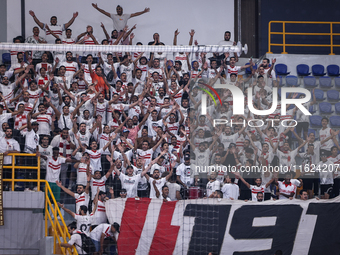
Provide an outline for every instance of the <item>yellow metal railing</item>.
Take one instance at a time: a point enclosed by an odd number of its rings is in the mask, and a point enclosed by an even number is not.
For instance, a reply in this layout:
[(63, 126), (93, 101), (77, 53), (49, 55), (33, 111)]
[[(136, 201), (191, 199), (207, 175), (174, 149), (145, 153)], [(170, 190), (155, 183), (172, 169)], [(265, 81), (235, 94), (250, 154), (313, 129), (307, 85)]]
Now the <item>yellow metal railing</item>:
[[(37, 190), (40, 191), (41, 183), (45, 183), (45, 236), (49, 236), (48, 222), (50, 224), (52, 229), (52, 233), (54, 240), (54, 254), (60, 254), (56, 252), (58, 246), (63, 255), (72, 254), (76, 255), (78, 254), (75, 248), (70, 249), (66, 249), (60, 246), (61, 242), (66, 242), (66, 238), (70, 238), (70, 234), (68, 232), (67, 226), (64, 220), (56, 201), (50, 186), (48, 182), (40, 179), (40, 157), (37, 158), (37, 167), (29, 166), (15, 166), (15, 156), (31, 156), (35, 158), (36, 154), (17, 153), (11, 153), (6, 156), (12, 156), (12, 166), (3, 166), (3, 168), (8, 169), (12, 169), (12, 179), (3, 179), (3, 182), (11, 182), (12, 187), (11, 188), (14, 192), (14, 186), (15, 182), (37, 182)], [(15, 169), (33, 169), (37, 170), (37, 179), (15, 179)], [(61, 222), (60, 224), (59, 219)]]
[[(333, 25), (339, 25), (340, 23), (340, 22), (327, 22), (305, 21), (270, 21), (268, 25), (268, 52), (266, 53), (272, 54), (271, 47), (274, 46), (282, 46), (283, 50), (281, 54), (287, 54), (286, 47), (330, 47), (330, 54), (328, 55), (335, 55), (333, 49), (335, 47), (340, 47), (340, 44), (336, 44), (332, 43), (334, 42), (333, 36), (339, 36), (340, 34), (340, 33), (333, 33)], [(302, 36), (309, 35), (316, 35), (329, 36), (330, 38), (330, 44), (286, 44), (286, 35), (298, 35)], [(321, 33), (308, 33), (287, 32), (286, 29), (286, 24), (322, 24), (331, 26), (329, 32)], [(271, 36), (274, 35), (282, 35), (282, 43), (271, 43)], [(272, 24), (282, 24), (282, 32), (272, 32)]]

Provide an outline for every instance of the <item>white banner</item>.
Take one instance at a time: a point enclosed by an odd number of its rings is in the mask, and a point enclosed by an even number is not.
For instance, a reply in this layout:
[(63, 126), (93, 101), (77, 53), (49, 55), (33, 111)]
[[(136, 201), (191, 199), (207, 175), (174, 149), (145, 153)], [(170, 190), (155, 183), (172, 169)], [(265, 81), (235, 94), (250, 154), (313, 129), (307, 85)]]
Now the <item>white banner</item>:
[(276, 250), (282, 250), (284, 254), (294, 254), (298, 255), (307, 254), (338, 254), (340, 249), (340, 243), (338, 239), (340, 232), (340, 198), (328, 200), (320, 200), (312, 199), (307, 201), (295, 200), (284, 200), (257, 202), (234, 201), (222, 199), (208, 199), (186, 200), (163, 203), (163, 200), (146, 198), (138, 199), (124, 199), (118, 198), (106, 202), (106, 211), (110, 223), (117, 222), (121, 225), (120, 234), (118, 240), (118, 246), (119, 254), (207, 254), (212, 251), (218, 254), (257, 254), (274, 254)]

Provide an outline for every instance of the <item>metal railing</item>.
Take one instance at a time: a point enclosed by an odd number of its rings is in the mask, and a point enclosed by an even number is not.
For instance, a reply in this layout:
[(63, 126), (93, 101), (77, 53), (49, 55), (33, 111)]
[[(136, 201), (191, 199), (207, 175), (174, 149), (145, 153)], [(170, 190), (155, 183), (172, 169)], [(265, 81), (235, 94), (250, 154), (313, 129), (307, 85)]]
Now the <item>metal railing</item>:
[[(285, 47), (329, 47), (330, 51), (329, 55), (334, 55), (334, 47), (340, 47), (340, 44), (334, 44), (334, 36), (339, 36), (340, 33), (333, 33), (333, 25), (339, 25), (340, 22), (328, 22), (306, 21), (270, 21), (268, 25), (268, 52), (266, 53), (272, 54), (272, 46), (282, 46), (283, 50), (281, 54), (288, 54)], [(286, 35), (307, 36), (305, 35), (316, 36), (330, 36), (330, 44), (286, 44)], [(330, 26), (329, 32), (321, 33), (315, 33), (293, 32), (286, 32), (286, 24), (321, 24)], [(271, 43), (271, 35), (282, 35), (282, 43)], [(282, 31), (272, 32), (272, 24), (282, 24)]]
[[(16, 153), (11, 153), (5, 156), (12, 156), (12, 166), (3, 166), (4, 169), (12, 169), (12, 179), (3, 179), (3, 182), (11, 182), (11, 188), (14, 192), (14, 187), (16, 182), (37, 182), (37, 190), (40, 191), (41, 183), (44, 183), (45, 187), (45, 225), (45, 236), (49, 236), (49, 232), (48, 223), (50, 223), (53, 237), (54, 241), (54, 246), (53, 250), (54, 254), (60, 254), (57, 251), (57, 247), (59, 247), (63, 255), (72, 254), (76, 255), (78, 254), (75, 248), (69, 249), (64, 248), (59, 245), (63, 242), (66, 242), (67, 238), (71, 239), (67, 227), (52, 191), (52, 190), (48, 182), (40, 179), (40, 157), (37, 158), (37, 166), (16, 166), (15, 163), (16, 162), (15, 157), (29, 156), (36, 157), (36, 154)], [(15, 169), (28, 169), (37, 170), (37, 179), (15, 179)], [(59, 219), (61, 222), (60, 224)]]

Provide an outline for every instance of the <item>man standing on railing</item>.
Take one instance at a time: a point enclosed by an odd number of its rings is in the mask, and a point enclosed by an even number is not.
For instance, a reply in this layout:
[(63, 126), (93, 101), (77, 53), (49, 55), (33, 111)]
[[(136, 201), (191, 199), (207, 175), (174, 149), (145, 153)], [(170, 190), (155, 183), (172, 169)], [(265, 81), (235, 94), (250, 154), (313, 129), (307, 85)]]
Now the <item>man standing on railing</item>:
[[(20, 153), (20, 147), (18, 142), (14, 139), (12, 137), (13, 132), (11, 128), (7, 127), (5, 131), (5, 137), (0, 138), (0, 153), (4, 153), (4, 158), (3, 165), (6, 166), (12, 165), (12, 156), (6, 156), (7, 154), (12, 153)], [(10, 169), (4, 168), (3, 171), (3, 177), (4, 179), (8, 179), (12, 178), (12, 170)]]
[(57, 202), (60, 202), (60, 188), (57, 186), (56, 181), (59, 181), (61, 166), (63, 163), (70, 162), (75, 163), (79, 161), (70, 158), (66, 158), (62, 156), (59, 155), (59, 147), (55, 147), (51, 150), (53, 151), (53, 156), (49, 156), (47, 157), (37, 152), (37, 156), (39, 156), (45, 159), (46, 161), (47, 166), (46, 175), (46, 181), (48, 181), (54, 196)]

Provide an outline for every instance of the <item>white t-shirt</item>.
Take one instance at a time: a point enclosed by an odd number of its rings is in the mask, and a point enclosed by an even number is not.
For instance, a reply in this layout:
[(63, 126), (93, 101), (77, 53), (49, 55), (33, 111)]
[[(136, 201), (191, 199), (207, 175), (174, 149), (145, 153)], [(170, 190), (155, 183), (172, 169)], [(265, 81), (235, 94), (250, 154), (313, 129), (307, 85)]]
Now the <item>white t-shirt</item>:
[(210, 181), (208, 182), (206, 186), (207, 197), (208, 197), (217, 190), (220, 190), (220, 182), (217, 180), (216, 180), (212, 182)]
[(92, 224), (93, 218), (94, 218), (92, 213), (89, 215), (84, 215), (75, 214), (75, 216), (74, 218), (77, 222), (77, 230), (78, 230), (85, 233), (87, 235), (89, 235), (90, 231), (90, 227)]
[(98, 199), (97, 209), (95, 213), (94, 214), (94, 218), (92, 223), (93, 225), (97, 225), (108, 222), (107, 221), (106, 211), (105, 204), (105, 203), (99, 200)]
[(76, 232), (75, 230), (71, 236), (70, 241), (69, 239), (68, 244), (73, 245), (75, 246), (78, 254), (87, 254), (86, 252), (82, 250), (81, 245), (82, 247), (82, 241), (80, 233), (82, 232), (76, 230)]
[[(2, 138), (0, 138), (0, 153), (3, 153), (7, 151), (12, 150), (20, 151), (20, 147), (18, 142), (14, 139), (13, 138), (9, 139), (7, 139), (4, 137)], [(12, 156), (6, 156), (5, 155), (3, 164), (12, 164)]]
[(250, 189), (252, 194), (252, 201), (257, 201), (257, 193), (260, 192), (264, 193), (265, 189), (265, 185), (255, 186), (257, 185), (250, 185)]
[(35, 153), (36, 151), (36, 149), (39, 144), (39, 135), (37, 133), (36, 134), (32, 128), (31, 131), (26, 132), (25, 137), (26, 137), (25, 142), (25, 152), (28, 153)]
[(101, 162), (101, 154), (103, 153), (103, 149), (102, 148), (100, 149), (95, 151), (86, 149), (85, 152), (87, 152), (89, 154), (90, 158), (90, 164), (94, 171), (98, 171), (96, 170), (102, 171)]
[(120, 181), (121, 179), (121, 184), (123, 189), (126, 189), (128, 198), (132, 198), (137, 196), (137, 187), (139, 182), (141, 178), (141, 174), (139, 174), (131, 176), (126, 175), (122, 173), (119, 176)]
[(98, 225), (90, 234), (91, 239), (95, 240), (96, 241), (100, 241), (101, 235), (104, 234), (105, 234), (105, 238), (112, 236), (114, 236), (114, 234), (111, 230), (111, 226), (112, 225), (103, 223), (103, 224)]
[(190, 165), (186, 165), (183, 163), (179, 165), (176, 170), (176, 175), (179, 176), (180, 176), (180, 180), (189, 187), (193, 185), (194, 181), (194, 177), (193, 179), (191, 172), (192, 170)]
[[(83, 163), (79, 163), (77, 170), (77, 184), (80, 184), (86, 186), (87, 182), (87, 176), (86, 172), (87, 168), (87, 164)], [(91, 173), (93, 173), (93, 169), (90, 165), (90, 169)]]
[(230, 183), (226, 183), (222, 188), (223, 198), (237, 200), (239, 196), (239, 186), (236, 184)]
[(120, 15), (112, 13), (109, 15), (113, 22), (113, 26), (118, 32), (122, 30), (123, 30), (126, 25), (128, 20), (131, 16), (131, 14), (124, 14)]
[(82, 194), (74, 193), (74, 197), (76, 200), (76, 212), (79, 212), (80, 206), (85, 205), (87, 208), (89, 204), (89, 194), (88, 194), (84, 192)]
[[(162, 188), (165, 184), (166, 183), (166, 179), (165, 177), (157, 180), (156, 181), (156, 186), (160, 194), (159, 199), (160, 199), (164, 198), (162, 196)], [(151, 177), (149, 178), (150, 188), (151, 186), (150, 191), (150, 198), (157, 198), (156, 195), (155, 188), (154, 190), (153, 183), (154, 179)]]
[(46, 178), (45, 178), (48, 182), (52, 182), (54, 183), (57, 181), (59, 181), (59, 177), (61, 169), (61, 164), (65, 163), (66, 162), (66, 158), (62, 157), (59, 156), (56, 161), (52, 156), (48, 156), (47, 159), (46, 163), (47, 165), (46, 174)]
[(99, 179), (97, 179), (91, 178), (91, 188), (92, 194), (91, 198), (92, 200), (94, 199), (97, 192), (97, 187), (99, 187), (99, 191), (101, 191), (106, 192), (105, 183), (107, 179), (106, 176), (104, 176)]
[[(290, 195), (292, 191), (293, 192), (296, 193), (297, 186), (293, 184), (292, 183), (291, 181), (289, 185), (286, 185), (284, 181), (283, 182), (279, 181), (278, 182), (279, 192), (282, 193), (286, 195)], [(279, 199), (289, 199), (284, 196), (280, 194)]]

